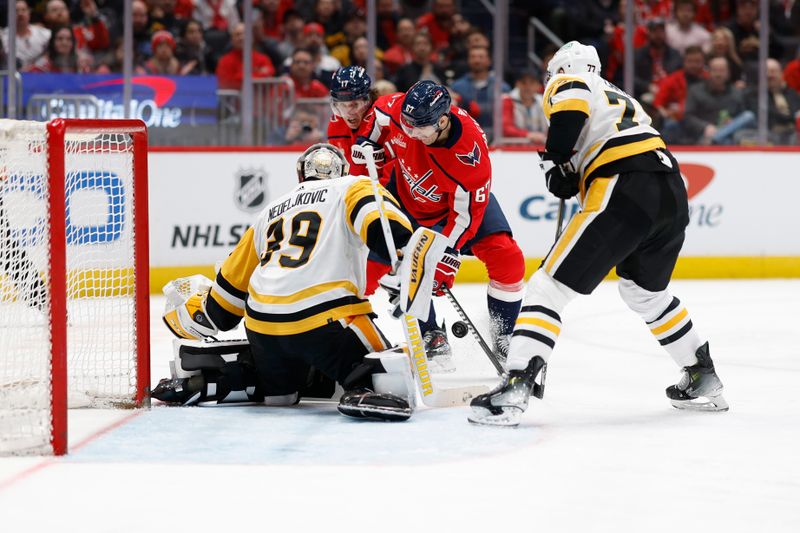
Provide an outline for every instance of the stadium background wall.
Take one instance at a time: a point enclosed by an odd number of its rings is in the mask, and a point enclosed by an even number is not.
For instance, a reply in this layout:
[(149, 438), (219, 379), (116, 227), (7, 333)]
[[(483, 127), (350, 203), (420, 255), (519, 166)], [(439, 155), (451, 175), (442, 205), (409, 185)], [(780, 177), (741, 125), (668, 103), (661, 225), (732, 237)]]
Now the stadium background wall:
[[(800, 148), (721, 148), (674, 148), (688, 186), (691, 220), (684, 249), (676, 269), (676, 278), (743, 278), (800, 277), (800, 222), (797, 217), (797, 200), (800, 196)], [(149, 149), (151, 289), (157, 293), (168, 280), (198, 272), (213, 277), (215, 263), (224, 259), (262, 207), (296, 186), (295, 162), (301, 150), (286, 148), (234, 148), (185, 147)], [(533, 272), (552, 244), (558, 202), (546, 191), (534, 149), (505, 149), (492, 151), (493, 189), (527, 258), (528, 276)], [(474, 259), (465, 260), (456, 280), (464, 282), (486, 281), (485, 267)], [(577, 211), (577, 202), (568, 202), (568, 215)]]

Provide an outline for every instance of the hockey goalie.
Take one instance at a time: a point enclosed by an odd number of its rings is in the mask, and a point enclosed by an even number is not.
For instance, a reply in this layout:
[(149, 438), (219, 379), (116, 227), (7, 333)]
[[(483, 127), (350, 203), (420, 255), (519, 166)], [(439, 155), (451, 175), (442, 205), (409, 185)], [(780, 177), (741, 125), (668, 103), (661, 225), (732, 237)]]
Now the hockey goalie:
[[(171, 378), (162, 379), (151, 395), (156, 399), (185, 405), (250, 401), (274, 405), (293, 405), (302, 397), (335, 398), (337, 382), (341, 387), (338, 410), (347, 416), (405, 421), (412, 414), (417, 390), (406, 351), (392, 348), (374, 322), (372, 306), (365, 297), (367, 255), (371, 251), (388, 260), (390, 256), (381, 227), (381, 216), (387, 218), (396, 247), (403, 248), (412, 236), (411, 225), (393, 197), (380, 186), (377, 195), (369, 178), (349, 176), (347, 159), (333, 146), (320, 143), (309, 148), (297, 161), (298, 186), (266, 207), (223, 263), (213, 282), (199, 275), (176, 280), (164, 286), (167, 303), (163, 321), (177, 337)], [(236, 328), (243, 318), (247, 341), (210, 342), (218, 332)]]

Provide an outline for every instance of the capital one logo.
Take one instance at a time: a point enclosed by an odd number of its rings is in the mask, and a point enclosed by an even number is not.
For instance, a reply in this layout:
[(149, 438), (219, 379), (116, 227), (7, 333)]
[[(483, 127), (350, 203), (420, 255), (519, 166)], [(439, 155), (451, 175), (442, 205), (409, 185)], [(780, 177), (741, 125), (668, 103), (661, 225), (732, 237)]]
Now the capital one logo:
[(681, 163), (680, 167), (687, 189), (687, 195), (690, 200), (696, 196), (708, 186), (713, 179), (715, 174), (714, 170), (710, 167), (705, 165), (690, 163)]

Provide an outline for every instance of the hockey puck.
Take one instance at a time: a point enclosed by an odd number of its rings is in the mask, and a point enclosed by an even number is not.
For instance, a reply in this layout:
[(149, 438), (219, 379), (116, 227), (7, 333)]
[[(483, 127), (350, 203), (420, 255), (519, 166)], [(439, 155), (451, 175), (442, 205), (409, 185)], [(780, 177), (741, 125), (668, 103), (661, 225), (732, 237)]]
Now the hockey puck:
[(460, 338), (465, 337), (468, 333), (469, 329), (466, 323), (462, 321), (455, 321), (451, 326), (451, 331), (455, 337)]

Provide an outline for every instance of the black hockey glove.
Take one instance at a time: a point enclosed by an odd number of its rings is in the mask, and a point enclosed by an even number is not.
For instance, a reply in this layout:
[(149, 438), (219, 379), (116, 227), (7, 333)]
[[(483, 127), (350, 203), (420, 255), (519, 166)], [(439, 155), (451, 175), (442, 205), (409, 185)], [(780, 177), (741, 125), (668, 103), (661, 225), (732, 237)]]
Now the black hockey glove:
[(579, 187), (580, 175), (573, 170), (572, 164), (568, 161), (558, 164), (553, 160), (557, 157), (553, 154), (539, 151), (540, 167), (545, 175), (547, 189), (555, 196), (562, 199), (569, 199), (576, 195), (579, 191)]

